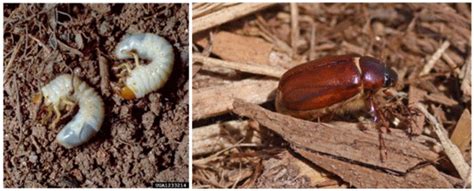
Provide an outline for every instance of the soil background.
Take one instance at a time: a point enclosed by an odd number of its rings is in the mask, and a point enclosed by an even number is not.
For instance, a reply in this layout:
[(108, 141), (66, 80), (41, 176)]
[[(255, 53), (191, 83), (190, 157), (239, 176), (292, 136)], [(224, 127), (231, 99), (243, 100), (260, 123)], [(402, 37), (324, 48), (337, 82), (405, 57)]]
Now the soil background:
[[(426, 187), (470, 187), (469, 182), (463, 182), (451, 161), (460, 161), (471, 164), (471, 3), (424, 3), (420, 4), (398, 3), (264, 3), (249, 4), (243, 3), (194, 3), (193, 7), (192, 100), (193, 137), (192, 142), (193, 188), (323, 188)], [(428, 149), (441, 155), (433, 164), (433, 172), (425, 173), (441, 178), (433, 179), (422, 176), (410, 177), (408, 173), (393, 174), (387, 173), (382, 176), (369, 176), (383, 171), (379, 169), (358, 171), (355, 158), (369, 159), (378, 157), (381, 152), (377, 149), (367, 152), (352, 152), (357, 147), (363, 149), (370, 148), (363, 139), (347, 143), (341, 140), (355, 136), (344, 129), (357, 129), (350, 132), (367, 132), (356, 128), (364, 120), (372, 121), (367, 108), (356, 112), (348, 112), (329, 121), (322, 121), (340, 128), (340, 133), (331, 134), (323, 129), (316, 131), (326, 136), (310, 137), (314, 131), (305, 128), (310, 122), (298, 120), (274, 112), (274, 91), (278, 86), (280, 76), (288, 69), (320, 57), (353, 54), (375, 57), (381, 60), (398, 74), (397, 86), (389, 89), (398, 98), (397, 102), (380, 92), (377, 96), (393, 131), (437, 139), (433, 126), (422, 113), (412, 109), (418, 104), (423, 104), (445, 129), (444, 136), (455, 144), (463, 154), (455, 160), (449, 160), (441, 146), (423, 143)], [(314, 159), (304, 156), (293, 148), (304, 147), (308, 150), (312, 150), (330, 159)], [(331, 160), (338, 158), (345, 150), (349, 152), (340, 160)], [(346, 150), (339, 146), (346, 144), (355, 146)], [(319, 121), (310, 124), (319, 128)], [(339, 166), (333, 161), (342, 161), (343, 165)], [(356, 146), (359, 141), (364, 142), (364, 146)], [(406, 177), (397, 185), (394, 181)], [(407, 143), (397, 138), (399, 143)]]
[[(188, 4), (5, 4), (4, 9), (4, 146), (4, 187), (151, 187), (153, 182), (179, 181), (188, 182), (188, 54)], [(61, 73), (74, 73), (96, 90), (102, 97), (105, 104), (105, 116), (104, 123), (97, 135), (88, 142), (78, 147), (68, 150), (55, 142), (56, 135), (69, 119), (62, 120), (58, 128), (50, 129), (47, 123), (43, 124), (39, 107), (31, 102), (32, 97), (47, 83)], [(164, 87), (139, 99), (125, 101), (115, 93), (118, 86), (117, 71), (112, 68), (123, 61), (114, 58), (113, 53), (116, 44), (128, 33), (147, 32), (157, 34), (167, 39), (173, 46), (175, 54), (175, 64), (170, 78)]]

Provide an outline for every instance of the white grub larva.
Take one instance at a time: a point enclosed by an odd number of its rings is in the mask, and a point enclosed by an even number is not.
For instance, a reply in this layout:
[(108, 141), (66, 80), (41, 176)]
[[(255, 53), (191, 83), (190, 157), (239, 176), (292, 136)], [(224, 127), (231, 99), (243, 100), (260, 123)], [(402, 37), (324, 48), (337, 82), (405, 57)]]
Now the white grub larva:
[[(157, 35), (149, 33), (140, 33), (126, 36), (116, 47), (115, 54), (118, 59), (125, 59), (134, 58), (136, 66), (132, 71), (129, 66), (127, 66), (128, 72), (128, 76), (125, 81), (125, 85), (121, 90), (120, 94), (123, 98), (128, 100), (136, 98), (140, 98), (151, 92), (159, 89), (165, 84), (171, 74), (174, 62), (174, 54), (172, 46), (166, 39)], [(147, 65), (139, 64), (138, 57), (151, 61)]]
[(41, 94), (44, 99), (44, 105), (48, 107), (50, 113), (52, 108), (57, 116), (52, 125), (55, 127), (60, 118), (60, 111), (70, 104), (78, 104), (79, 109), (76, 115), (65, 126), (58, 134), (56, 138), (59, 144), (67, 148), (72, 148), (86, 142), (94, 136), (99, 130), (103, 122), (104, 116), (104, 106), (101, 97), (89, 85), (82, 81), (80, 79), (69, 74), (61, 74), (45, 86), (41, 88)]

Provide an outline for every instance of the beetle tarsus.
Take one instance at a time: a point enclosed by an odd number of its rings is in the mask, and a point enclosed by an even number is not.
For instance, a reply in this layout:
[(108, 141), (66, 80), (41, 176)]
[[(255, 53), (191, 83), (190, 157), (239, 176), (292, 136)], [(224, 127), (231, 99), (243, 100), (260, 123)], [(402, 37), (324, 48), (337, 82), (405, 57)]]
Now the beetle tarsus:
[(372, 96), (369, 96), (368, 99), (370, 110), (370, 114), (372, 115), (374, 123), (376, 124), (379, 131), (379, 139), (380, 157), (382, 162), (384, 162), (387, 158), (388, 154), (385, 143), (383, 138), (383, 134), (386, 133), (390, 133), (390, 129), (388, 127), (388, 123), (383, 113), (380, 112), (376, 103)]

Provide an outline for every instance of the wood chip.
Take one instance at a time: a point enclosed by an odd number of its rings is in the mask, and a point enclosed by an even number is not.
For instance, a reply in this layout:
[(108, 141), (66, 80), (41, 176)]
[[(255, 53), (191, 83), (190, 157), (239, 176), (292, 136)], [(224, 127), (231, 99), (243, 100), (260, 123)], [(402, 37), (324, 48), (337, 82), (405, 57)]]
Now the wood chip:
[(298, 18), (299, 14), (298, 11), (298, 7), (296, 3), (290, 3), (291, 15), (291, 42), (293, 57), (295, 57), (298, 53), (298, 49), (299, 31)]
[(192, 98), (193, 106), (193, 120), (201, 119), (214, 116), (220, 115), (228, 112), (232, 109), (232, 105), (235, 98), (243, 99), (249, 102), (259, 104), (273, 98), (273, 92), (276, 88), (278, 84), (278, 81), (269, 79), (248, 79), (225, 85), (214, 87), (203, 88), (193, 91), (193, 100)]
[(198, 54), (193, 54), (193, 62), (199, 62), (205, 64), (205, 65), (221, 67), (237, 70), (250, 73), (269, 76), (271, 77), (280, 78), (286, 70), (282, 68), (274, 67), (267, 65), (250, 64), (233, 62), (225, 61), (208, 57), (203, 56)]
[(419, 75), (419, 76), (423, 76), (428, 74), (432, 69), (437, 61), (441, 58), (442, 55), (450, 45), (449, 41), (445, 41), (432, 56), (428, 62), (427, 63), (423, 68)]
[(421, 143), (428, 141), (434, 142), (431, 138), (423, 136), (412, 137), (408, 137), (406, 133), (401, 130), (396, 129), (392, 129), (391, 133), (383, 135), (388, 154), (388, 158), (382, 162), (379, 157), (380, 152), (379, 141), (379, 133), (374, 127), (361, 132), (358, 123), (337, 122), (329, 123), (315, 123), (308, 121), (298, 119), (288, 116), (266, 110), (257, 105), (245, 102), (241, 100), (235, 100), (233, 112), (241, 116), (249, 117), (257, 121), (262, 125), (274, 131), (282, 136), (287, 141), (293, 145), (299, 147), (306, 148), (313, 151), (324, 153), (373, 166), (383, 168), (402, 173), (422, 162), (436, 160), (438, 155)]
[(193, 19), (193, 34), (200, 32), (213, 27), (218, 26), (222, 24), (230, 21), (261, 10), (269, 7), (273, 5), (269, 3), (244, 3), (246, 4), (241, 4), (225, 8), (207, 15)]
[(345, 41), (343, 41), (341, 45), (343, 47), (348, 51), (346, 52), (358, 54), (360, 55), (364, 55), (365, 51), (364, 49), (358, 46), (352, 44)]
[(471, 57), (469, 57), (466, 59), (466, 63), (463, 67), (463, 72), (461, 73), (462, 75), (461, 89), (464, 95), (465, 96), (470, 98), (472, 94), (471, 93)]
[(71, 54), (77, 55), (79, 57), (83, 57), (83, 53), (77, 49), (70, 46), (57, 39), (56, 38), (57, 44), (58, 42), (59, 47), (62, 51), (66, 51)]
[(413, 170), (402, 176), (398, 176), (371, 169), (360, 165), (354, 164), (339, 160), (299, 148), (295, 148), (296, 152), (300, 153), (301, 155), (320, 167), (335, 174), (351, 185), (360, 188), (452, 188), (452, 185), (431, 165)]
[[(309, 60), (313, 60), (316, 59), (316, 55), (314, 54), (316, 54), (315, 50), (316, 42), (316, 25), (317, 24), (313, 23), (311, 25), (311, 37), (310, 42), (309, 57), (308, 55), (309, 59)], [(326, 45), (325, 43), (324, 45)], [(318, 48), (320, 48), (319, 46)]]
[[(322, 168), (314, 168), (311, 163), (307, 164), (306, 160), (302, 160), (300, 156), (296, 157), (290, 152), (286, 150), (283, 150), (274, 157), (269, 157), (263, 161), (263, 170), (262, 174), (258, 178), (256, 187), (259, 188), (313, 188), (319, 185), (324, 182), (327, 182), (331, 180)], [(335, 182), (337, 186), (338, 182)]]
[(12, 67), (14, 62), (16, 61), (18, 52), (20, 50), (20, 46), (23, 45), (24, 40), (24, 36), (20, 36), (20, 38), (16, 44), (12, 54), (9, 60), (7, 65), (5, 66), (4, 73), (4, 79), (5, 81), (7, 77), (9, 77), (10, 68)]
[(434, 106), (436, 105), (432, 104), (431, 103), (430, 108), (433, 112), (434, 116), (436, 116), (438, 120), (443, 121), (447, 121), (446, 113), (443, 109), (442, 107), (443, 107), (442, 105)]
[[(202, 66), (201, 64), (192, 64), (192, 76), (190, 77), (193, 77), (201, 70)], [(195, 55), (194, 53), (193, 56)]]
[(193, 129), (192, 134), (192, 156), (200, 156), (212, 153), (234, 146), (235, 142), (232, 142), (232, 140), (237, 140), (246, 139), (241, 143), (251, 143), (255, 145), (261, 143), (261, 138), (248, 125), (248, 121), (247, 120), (243, 121), (231, 121), (220, 123), (210, 125)]
[[(214, 33), (212, 40), (212, 53), (218, 56), (224, 60), (243, 63), (262, 64), (269, 64), (269, 56), (273, 48), (273, 45), (260, 38), (244, 36), (228, 32), (223, 31), (223, 32)], [(203, 38), (195, 42), (200, 46), (205, 47), (209, 46), (208, 40)]]
[(457, 101), (447, 97), (445, 94), (439, 93), (432, 93), (434, 94), (426, 95), (425, 98), (433, 102), (448, 106), (454, 106), (458, 105), (458, 103)]
[(467, 147), (468, 149), (471, 141), (471, 117), (470, 113), (468, 109), (465, 109), (462, 114), (455, 127), (450, 139), (461, 151), (466, 151)]
[(470, 184), (470, 174), (471, 168), (464, 159), (462, 153), (457, 146), (453, 144), (449, 138), (447, 133), (443, 126), (441, 125), (433, 115), (431, 115), (421, 103), (417, 103), (417, 107), (420, 111), (424, 113), (427, 118), (433, 125), (433, 129), (440, 141), (445, 153), (448, 157), (461, 177), (466, 183)]
[(267, 22), (261, 15), (257, 15), (257, 25), (260, 31), (261, 31), (260, 35), (267, 40), (272, 44), (276, 46), (276, 49), (286, 53), (290, 56), (293, 52), (292, 48), (284, 41), (280, 39), (273, 33), (268, 29)]
[[(415, 104), (420, 102), (423, 101), (425, 95), (427, 94), (426, 91), (419, 89), (414, 86), (410, 86), (409, 93), (408, 92), (409, 107), (414, 107)], [(415, 115), (414, 117), (413, 115), (414, 123), (412, 128), (412, 133), (416, 135), (420, 135), (422, 133), (425, 122), (425, 116), (423, 115)]]
[(108, 96), (106, 97), (110, 96), (110, 89), (109, 72), (109, 68), (108, 63), (106, 58), (99, 54), (99, 68), (100, 78), (101, 76), (100, 86), (102, 94), (103, 95)]

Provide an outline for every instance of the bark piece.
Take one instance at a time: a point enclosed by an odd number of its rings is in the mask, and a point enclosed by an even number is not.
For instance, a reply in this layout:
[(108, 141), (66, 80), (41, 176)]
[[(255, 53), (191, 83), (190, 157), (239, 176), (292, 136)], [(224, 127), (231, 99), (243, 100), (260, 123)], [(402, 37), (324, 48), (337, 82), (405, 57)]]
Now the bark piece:
[(244, 16), (266, 8), (271, 6), (274, 4), (266, 3), (245, 3), (226, 8), (201, 17), (195, 18), (193, 20), (193, 27), (192, 29), (194, 34), (219, 25)]
[[(213, 34), (212, 43), (212, 52), (224, 60), (243, 63), (262, 64), (269, 64), (269, 56), (274, 46), (260, 38), (244, 36), (224, 31)], [(207, 47), (209, 43), (206, 38), (195, 42), (203, 47)]]
[[(425, 94), (426, 96), (426, 91), (419, 89), (414, 86), (410, 86), (410, 89), (408, 95), (409, 103), (409, 107), (414, 107), (415, 104), (419, 102), (423, 101)], [(425, 122), (425, 116), (423, 115), (415, 115), (414, 118), (413, 123), (412, 133), (416, 135), (420, 135), (422, 133)]]
[(227, 122), (219, 123), (193, 129), (192, 152), (193, 156), (199, 156), (207, 154), (212, 153), (231, 147), (235, 144), (235, 140), (246, 139), (241, 143), (252, 143), (257, 144), (261, 143), (261, 139), (253, 129), (249, 128), (248, 121), (229, 121)]
[(335, 174), (340, 177), (351, 185), (360, 188), (452, 188), (451, 184), (431, 165), (426, 166), (421, 168), (412, 170), (403, 176), (398, 176), (394, 175), (355, 164), (353, 164), (312, 152), (299, 148), (293, 148), (303, 156), (315, 164)]
[(435, 94), (426, 95), (425, 98), (431, 101), (448, 106), (453, 107), (451, 106), (455, 106), (459, 104), (456, 100), (454, 100), (448, 97), (444, 94), (438, 93), (433, 93)]
[(423, 136), (409, 138), (406, 133), (401, 130), (394, 129), (389, 133), (383, 135), (388, 155), (387, 159), (382, 162), (379, 157), (380, 152), (379, 143), (379, 135), (377, 130), (372, 127), (362, 132), (356, 123), (336, 122), (330, 124), (326, 123), (315, 123), (308, 121), (298, 119), (288, 116), (266, 110), (254, 104), (247, 103), (241, 100), (234, 101), (234, 113), (251, 118), (257, 121), (262, 125), (274, 131), (294, 146), (307, 148), (307, 149), (355, 161), (369, 165), (392, 170), (393, 171), (404, 173), (409, 169), (422, 162), (437, 160), (438, 154), (430, 150), (430, 148), (420, 143), (429, 141), (434, 141), (433, 139)]
[(450, 45), (449, 41), (445, 41), (432, 56), (428, 62), (427, 63), (423, 68), (419, 75), (419, 76), (423, 76), (428, 74), (432, 69), (437, 61), (441, 58), (442, 55), (445, 51)]
[(470, 114), (468, 109), (465, 109), (462, 114), (450, 138), (453, 142), (461, 151), (465, 151), (469, 146), (470, 141), (471, 143), (471, 114)]
[(203, 56), (198, 54), (193, 54), (193, 61), (196, 62), (200, 62), (204, 64), (205, 65), (221, 67), (238, 70), (241, 71), (256, 74), (264, 75), (277, 78), (280, 78), (286, 70), (285, 69), (267, 65), (255, 64), (248, 64), (232, 62), (217, 59)]
[(235, 98), (243, 99), (245, 101), (258, 104), (267, 101), (271, 97), (274, 90), (278, 86), (278, 81), (269, 79), (248, 79), (240, 81), (231, 84), (214, 87), (203, 88), (193, 91), (193, 120), (196, 120), (219, 115), (228, 112), (232, 109), (232, 104)]

